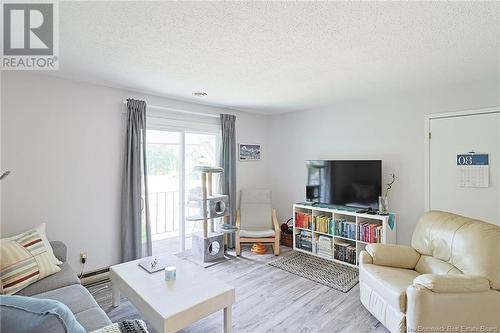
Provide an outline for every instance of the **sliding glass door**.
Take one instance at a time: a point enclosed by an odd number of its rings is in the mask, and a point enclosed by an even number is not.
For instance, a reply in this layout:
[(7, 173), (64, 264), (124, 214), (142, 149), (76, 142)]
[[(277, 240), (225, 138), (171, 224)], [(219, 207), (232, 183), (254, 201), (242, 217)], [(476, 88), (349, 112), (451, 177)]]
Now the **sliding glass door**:
[(210, 131), (183, 129), (172, 129), (156, 127), (147, 131), (147, 151), (148, 183), (150, 218), (153, 242), (153, 254), (166, 253), (176, 253), (191, 248), (191, 233), (197, 230), (199, 222), (187, 221), (185, 217), (199, 214), (200, 205), (197, 200), (201, 194), (201, 185), (200, 174), (196, 170), (196, 166), (203, 165), (218, 165), (219, 135), (216, 131)]
[(182, 132), (157, 130), (148, 130), (146, 135), (147, 141), (147, 153), (148, 191), (151, 229), (153, 242), (153, 253), (164, 252), (176, 252), (179, 248), (180, 222), (181, 203), (180, 205), (181, 182), (182, 174), (181, 170), (182, 164), (182, 145), (183, 137)]
[[(202, 197), (201, 182), (201, 173), (195, 167), (202, 165), (216, 166), (218, 162), (218, 135), (202, 133), (185, 133), (185, 184), (184, 182), (185, 193), (184, 197), (186, 205), (185, 209), (186, 217), (193, 216), (198, 217), (202, 215), (200, 198)], [(201, 231), (201, 221), (186, 220), (185, 224), (186, 228), (186, 248), (191, 248), (191, 234), (197, 231)]]

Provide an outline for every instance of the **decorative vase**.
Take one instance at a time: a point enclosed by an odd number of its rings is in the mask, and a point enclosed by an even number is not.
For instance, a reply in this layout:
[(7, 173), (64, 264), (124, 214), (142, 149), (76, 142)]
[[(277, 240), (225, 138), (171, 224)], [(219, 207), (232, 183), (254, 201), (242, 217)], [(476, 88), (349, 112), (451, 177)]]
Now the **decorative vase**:
[(381, 213), (385, 213), (388, 209), (388, 200), (387, 196), (383, 197), (384, 196), (379, 196), (379, 212)]

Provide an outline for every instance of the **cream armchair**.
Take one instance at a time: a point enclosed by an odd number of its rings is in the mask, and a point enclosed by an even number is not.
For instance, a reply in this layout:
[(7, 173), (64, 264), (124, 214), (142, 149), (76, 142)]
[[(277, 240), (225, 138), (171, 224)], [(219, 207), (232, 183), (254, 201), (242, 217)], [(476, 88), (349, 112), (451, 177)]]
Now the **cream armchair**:
[(454, 328), (459, 332), (469, 329), (468, 332), (500, 332), (500, 227), (495, 225), (449, 213), (433, 211), (422, 216), (414, 231), (411, 246), (376, 244), (367, 245), (366, 250), (360, 253), (360, 298), (363, 305), (391, 332), (428, 332), (435, 331), (452, 332)]
[(271, 191), (264, 189), (242, 189), (240, 195), (240, 209), (237, 210), (236, 225), (238, 229), (236, 233), (236, 254), (238, 257), (241, 253), (241, 243), (255, 243), (257, 242), (272, 245), (275, 255), (279, 255), (280, 229), (278, 223), (275, 209), (272, 209), (271, 196)]

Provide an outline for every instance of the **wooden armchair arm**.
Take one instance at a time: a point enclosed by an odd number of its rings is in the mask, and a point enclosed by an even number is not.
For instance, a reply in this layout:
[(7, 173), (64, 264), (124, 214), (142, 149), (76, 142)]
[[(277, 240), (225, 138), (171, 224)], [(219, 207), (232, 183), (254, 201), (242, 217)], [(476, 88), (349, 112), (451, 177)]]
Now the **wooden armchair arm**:
[(273, 209), (272, 212), (272, 219), (275, 231), (275, 233), (278, 237), (280, 234), (280, 228), (277, 217), (276, 209)]
[(236, 216), (235, 226), (239, 229), (238, 230), (239, 232), (241, 220), (240, 211), (241, 210), (237, 209)]

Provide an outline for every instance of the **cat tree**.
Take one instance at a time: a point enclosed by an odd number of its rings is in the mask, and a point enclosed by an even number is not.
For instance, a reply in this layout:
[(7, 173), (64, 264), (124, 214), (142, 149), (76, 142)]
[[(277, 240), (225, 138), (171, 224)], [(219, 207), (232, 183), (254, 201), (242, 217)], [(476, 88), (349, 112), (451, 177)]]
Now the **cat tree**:
[(224, 218), (226, 225), (229, 217), (229, 199), (228, 195), (218, 194), (213, 194), (213, 175), (223, 173), (223, 168), (217, 167), (210, 167), (204, 166), (198, 168), (201, 173), (201, 205), (202, 213), (200, 217), (190, 220), (201, 220), (203, 224), (201, 233), (193, 233), (192, 238), (192, 256), (204, 263), (211, 262), (224, 259), (224, 233), (215, 232), (214, 220), (218, 218)]

